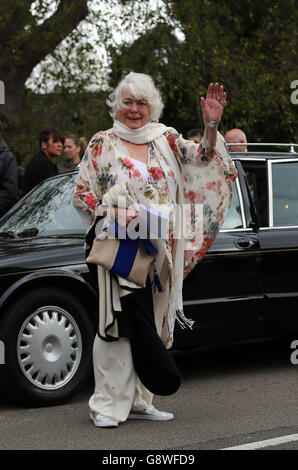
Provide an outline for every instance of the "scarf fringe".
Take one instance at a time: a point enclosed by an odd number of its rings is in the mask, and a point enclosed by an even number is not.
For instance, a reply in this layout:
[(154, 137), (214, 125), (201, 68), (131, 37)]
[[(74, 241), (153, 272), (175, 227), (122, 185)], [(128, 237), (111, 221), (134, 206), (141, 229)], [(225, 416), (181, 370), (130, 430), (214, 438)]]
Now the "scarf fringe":
[(184, 329), (188, 326), (191, 330), (192, 329), (195, 322), (194, 320), (186, 318), (183, 310), (176, 310), (176, 320), (179, 324), (182, 329)]

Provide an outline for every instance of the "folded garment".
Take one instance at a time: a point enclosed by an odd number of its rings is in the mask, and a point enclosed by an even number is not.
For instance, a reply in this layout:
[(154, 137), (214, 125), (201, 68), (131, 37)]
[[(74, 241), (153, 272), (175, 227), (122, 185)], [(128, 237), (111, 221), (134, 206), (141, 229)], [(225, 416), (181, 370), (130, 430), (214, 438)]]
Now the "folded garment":
[(125, 278), (141, 286), (145, 286), (147, 277), (149, 272), (150, 265), (157, 255), (157, 250), (149, 239), (132, 239), (125, 236), (125, 230), (118, 226), (117, 222), (102, 229), (96, 237), (93, 242), (92, 248), (86, 260), (89, 263), (97, 264), (102, 266), (121, 277)]
[(138, 291), (121, 298), (121, 303), (122, 311), (117, 316), (119, 332), (119, 336), (125, 337), (129, 337), (131, 346), (134, 367), (139, 378), (145, 387), (154, 394), (161, 395), (170, 395), (175, 393), (179, 388), (181, 384), (181, 379), (179, 370), (170, 351), (164, 345), (158, 335), (154, 319), (152, 296), (152, 288), (148, 278), (146, 287)]

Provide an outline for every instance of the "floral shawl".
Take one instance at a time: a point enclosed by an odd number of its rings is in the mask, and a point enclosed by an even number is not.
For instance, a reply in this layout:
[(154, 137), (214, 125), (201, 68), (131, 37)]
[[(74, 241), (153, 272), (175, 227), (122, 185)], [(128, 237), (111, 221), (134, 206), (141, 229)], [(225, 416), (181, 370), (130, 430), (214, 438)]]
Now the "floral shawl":
[[(139, 189), (143, 205), (147, 199), (149, 206), (153, 191), (149, 190), (154, 187), (154, 201), (161, 205), (175, 205), (177, 186), (172, 169), (153, 141), (148, 143), (148, 167), (149, 177), (147, 181), (136, 167), (129, 155), (126, 147), (118, 136), (111, 130), (96, 133), (90, 141), (88, 147), (81, 163), (74, 196), (74, 203), (88, 228), (93, 224), (96, 206), (100, 206), (103, 197), (115, 184), (127, 181)], [(172, 128), (167, 128), (165, 135), (170, 148), (178, 163), (183, 183), (183, 192), (185, 203), (189, 205), (193, 224), (196, 222), (195, 204), (203, 205), (203, 237), (199, 247), (196, 240), (190, 240), (184, 253), (184, 278), (187, 276), (211, 246), (223, 222), (230, 204), (232, 195), (232, 182), (236, 179), (237, 175), (234, 165), (226, 150), (223, 137), (218, 133), (216, 149), (211, 148), (205, 136), (200, 144), (186, 140)], [(160, 327), (160, 336), (166, 347), (171, 347), (173, 340), (173, 334), (175, 319), (175, 312), (168, 311), (166, 298), (159, 302), (162, 307)], [(170, 286), (173, 273), (173, 264), (171, 260), (174, 254), (175, 245), (174, 238), (170, 237), (166, 242), (167, 257), (168, 261), (167, 268)]]

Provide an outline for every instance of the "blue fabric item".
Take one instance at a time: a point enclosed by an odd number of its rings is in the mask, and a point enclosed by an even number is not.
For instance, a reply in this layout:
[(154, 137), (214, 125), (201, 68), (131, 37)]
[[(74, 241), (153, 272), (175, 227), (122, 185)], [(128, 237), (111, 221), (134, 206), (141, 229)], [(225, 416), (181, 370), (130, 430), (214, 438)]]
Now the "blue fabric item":
[(146, 250), (148, 255), (154, 254), (157, 253), (157, 249), (156, 248), (153, 244), (149, 239), (141, 239), (144, 246)]
[(126, 238), (128, 239), (120, 239), (119, 242), (120, 242), (118, 251), (113, 265), (111, 270), (116, 273), (122, 277), (127, 278), (129, 275), (135, 260), (136, 255), (138, 250), (138, 239), (133, 240)]
[(137, 253), (139, 246), (139, 241), (143, 244), (146, 251), (148, 255), (152, 255), (158, 252), (153, 243), (148, 239), (131, 239), (127, 237), (124, 229), (116, 223), (102, 229), (109, 232), (114, 234), (119, 241), (119, 248), (113, 265), (111, 269), (113, 272), (126, 279), (129, 275), (133, 266)]

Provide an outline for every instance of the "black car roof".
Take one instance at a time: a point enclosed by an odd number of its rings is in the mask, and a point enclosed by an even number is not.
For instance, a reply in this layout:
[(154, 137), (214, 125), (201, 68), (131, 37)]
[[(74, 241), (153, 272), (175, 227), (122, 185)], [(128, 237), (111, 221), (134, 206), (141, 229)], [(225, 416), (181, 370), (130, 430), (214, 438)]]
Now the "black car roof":
[(292, 152), (273, 152), (269, 151), (267, 152), (263, 152), (257, 151), (251, 152), (247, 151), (249, 152), (230, 152), (230, 156), (234, 159), (255, 159), (259, 158), (266, 159), (291, 159), (298, 158), (298, 153)]

